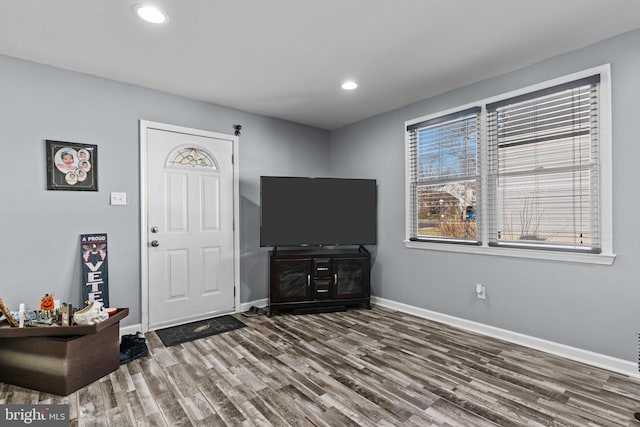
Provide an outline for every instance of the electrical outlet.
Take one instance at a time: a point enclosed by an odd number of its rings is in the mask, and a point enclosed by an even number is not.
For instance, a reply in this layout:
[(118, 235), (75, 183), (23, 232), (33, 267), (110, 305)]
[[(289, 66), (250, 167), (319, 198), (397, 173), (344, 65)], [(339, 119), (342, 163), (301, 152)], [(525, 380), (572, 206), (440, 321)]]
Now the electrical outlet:
[(486, 287), (481, 284), (476, 284), (476, 293), (477, 299), (486, 299)]

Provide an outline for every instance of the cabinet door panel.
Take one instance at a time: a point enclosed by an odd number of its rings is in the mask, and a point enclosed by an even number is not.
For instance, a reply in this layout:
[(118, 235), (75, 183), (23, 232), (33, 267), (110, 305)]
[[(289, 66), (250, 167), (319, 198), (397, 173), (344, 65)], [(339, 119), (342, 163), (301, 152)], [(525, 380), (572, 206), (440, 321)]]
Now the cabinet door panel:
[(272, 288), (273, 292), (272, 299), (283, 302), (290, 301), (294, 301), (307, 300), (311, 299), (310, 278), (310, 264), (309, 260), (276, 260), (274, 263), (275, 270), (274, 278), (275, 282)]
[(334, 298), (358, 298), (366, 296), (367, 289), (366, 284), (369, 280), (368, 275), (369, 270), (366, 266), (366, 260), (361, 258), (347, 258), (343, 259), (334, 259), (335, 289)]

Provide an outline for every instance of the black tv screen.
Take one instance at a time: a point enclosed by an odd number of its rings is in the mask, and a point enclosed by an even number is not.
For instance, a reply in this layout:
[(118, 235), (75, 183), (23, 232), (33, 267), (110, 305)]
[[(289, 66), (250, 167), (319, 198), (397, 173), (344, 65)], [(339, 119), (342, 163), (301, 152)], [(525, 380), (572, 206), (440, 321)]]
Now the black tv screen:
[(377, 194), (376, 180), (370, 179), (316, 178), (298, 177), (283, 177), (261, 176), (261, 213), (260, 246), (322, 246), (345, 245), (375, 245), (377, 224)]

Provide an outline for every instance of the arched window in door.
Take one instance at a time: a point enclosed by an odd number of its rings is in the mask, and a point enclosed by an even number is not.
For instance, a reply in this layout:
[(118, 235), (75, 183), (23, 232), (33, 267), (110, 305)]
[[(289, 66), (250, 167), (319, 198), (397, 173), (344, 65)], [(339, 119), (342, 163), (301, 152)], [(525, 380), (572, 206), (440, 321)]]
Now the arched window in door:
[(217, 171), (218, 167), (214, 157), (206, 150), (200, 147), (188, 146), (181, 146), (172, 151), (167, 158), (165, 165), (166, 168), (195, 169), (202, 169), (212, 171)]

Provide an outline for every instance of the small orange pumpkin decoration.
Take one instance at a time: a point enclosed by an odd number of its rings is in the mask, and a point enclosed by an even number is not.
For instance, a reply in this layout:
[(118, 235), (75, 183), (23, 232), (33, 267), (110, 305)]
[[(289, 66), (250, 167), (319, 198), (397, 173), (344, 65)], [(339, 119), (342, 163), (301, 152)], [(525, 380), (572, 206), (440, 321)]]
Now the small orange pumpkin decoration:
[(47, 294), (41, 299), (40, 306), (40, 310), (43, 311), (49, 311), (54, 310), (55, 306), (55, 304), (54, 299), (52, 295)]

